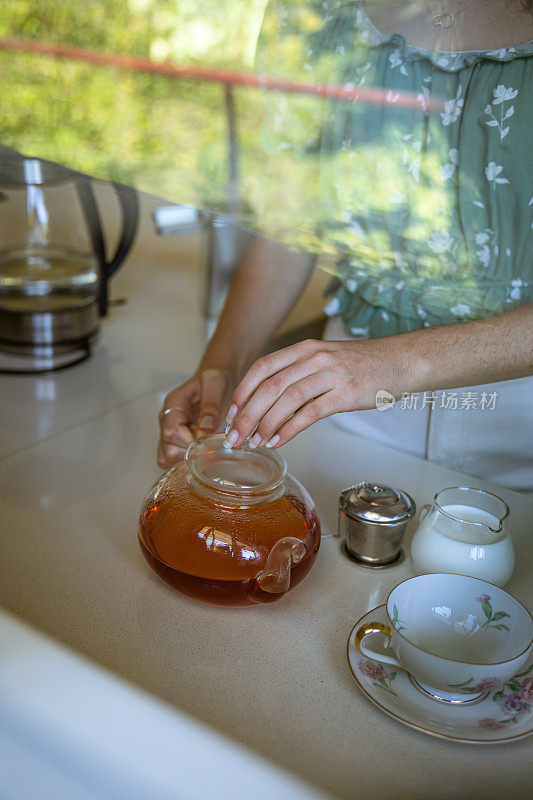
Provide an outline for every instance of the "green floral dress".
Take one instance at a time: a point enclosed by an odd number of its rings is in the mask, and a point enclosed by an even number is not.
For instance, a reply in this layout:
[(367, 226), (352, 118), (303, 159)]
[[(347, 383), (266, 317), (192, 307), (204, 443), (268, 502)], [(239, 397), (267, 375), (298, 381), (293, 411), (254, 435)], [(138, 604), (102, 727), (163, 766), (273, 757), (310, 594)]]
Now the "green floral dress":
[[(266, 70), (288, 77), (305, 76), (309, 82), (352, 90), (353, 98), (267, 98), (270, 113), (262, 141), (278, 171), (265, 164), (265, 176), (286, 177), (275, 215), (265, 210), (263, 218), (281, 230), (281, 219), (290, 219), (295, 244), (331, 254), (334, 279), (326, 312), (341, 315), (348, 332), (375, 338), (429, 326), (490, 316), (533, 299), (533, 42), (500, 50), (453, 53), (428, 51), (407, 44), (401, 35), (384, 36), (374, 27), (360, 2), (326, 2), (304, 5), (286, 0), (272, 4), (265, 20)], [(302, 52), (295, 56), (296, 41)]]

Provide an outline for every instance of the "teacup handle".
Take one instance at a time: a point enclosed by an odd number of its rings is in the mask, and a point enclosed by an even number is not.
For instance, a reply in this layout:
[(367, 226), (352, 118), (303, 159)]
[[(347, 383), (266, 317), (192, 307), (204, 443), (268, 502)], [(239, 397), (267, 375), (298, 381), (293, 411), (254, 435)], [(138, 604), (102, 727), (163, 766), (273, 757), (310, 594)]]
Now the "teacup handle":
[(373, 634), (380, 633), (387, 637), (387, 642), (385, 647), (389, 647), (391, 640), (391, 632), (388, 626), (379, 622), (370, 622), (360, 627), (355, 634), (355, 641), (356, 647), (360, 653), (372, 659), (396, 666), (401, 667), (400, 662), (396, 659), (380, 652), (371, 650), (364, 642), (364, 638), (368, 635)]

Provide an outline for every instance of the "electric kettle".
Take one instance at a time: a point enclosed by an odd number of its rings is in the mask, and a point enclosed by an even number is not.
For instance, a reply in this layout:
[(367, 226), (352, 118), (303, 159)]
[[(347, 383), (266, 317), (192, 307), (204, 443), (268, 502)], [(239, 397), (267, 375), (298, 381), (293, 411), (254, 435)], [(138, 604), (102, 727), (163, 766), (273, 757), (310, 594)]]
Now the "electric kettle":
[(1, 372), (37, 372), (70, 365), (86, 358), (98, 329), (98, 318), (106, 314), (108, 305), (107, 282), (120, 266), (134, 241), (138, 218), (138, 199), (134, 189), (115, 183), (110, 184), (118, 200), (122, 218), (122, 227), (115, 253), (108, 259), (100, 216), (90, 177), (49, 161), (26, 157), (8, 148), (0, 147), (0, 350), (12, 355), (0, 363)]

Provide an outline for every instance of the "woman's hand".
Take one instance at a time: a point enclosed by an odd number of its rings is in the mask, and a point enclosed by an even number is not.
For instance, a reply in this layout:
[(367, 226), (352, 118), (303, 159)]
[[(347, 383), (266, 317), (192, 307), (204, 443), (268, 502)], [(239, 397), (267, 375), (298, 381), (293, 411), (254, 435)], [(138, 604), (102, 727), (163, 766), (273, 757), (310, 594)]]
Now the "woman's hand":
[(236, 382), (229, 371), (221, 368), (207, 368), (197, 372), (187, 381), (166, 395), (159, 417), (160, 433), (157, 456), (157, 463), (162, 469), (167, 469), (182, 460), (189, 444), (196, 438), (216, 430), (226, 409), (229, 395)]
[(257, 427), (250, 443), (253, 448), (260, 445), (281, 446), (316, 421), (337, 412), (375, 408), (376, 392), (385, 390), (398, 399), (405, 393), (431, 391), (476, 385), (533, 375), (533, 303), (528, 303), (514, 310), (473, 322), (444, 325), (373, 340), (321, 342), (304, 341), (256, 361), (235, 391), (228, 414), (233, 423), (227, 437), (230, 447), (241, 446)]
[(391, 344), (392, 339), (326, 342), (306, 340), (257, 360), (234, 392), (228, 416), (233, 422), (227, 436), (228, 444), (233, 447), (240, 447), (257, 427), (249, 443), (252, 448), (264, 445), (272, 447), (281, 446), (318, 420), (338, 412), (375, 408), (376, 391), (383, 389), (399, 397), (402, 391), (398, 359)]
[(279, 244), (256, 236), (239, 268), (233, 281), (215, 332), (209, 341), (199, 366), (192, 378), (168, 394), (159, 417), (161, 432), (158, 450), (158, 463), (161, 468), (167, 469), (182, 459), (186, 449), (196, 436), (215, 431), (229, 403), (230, 395), (248, 365), (257, 357), (297, 299), (310, 276), (313, 266), (313, 258), (304, 254), (291, 252)]

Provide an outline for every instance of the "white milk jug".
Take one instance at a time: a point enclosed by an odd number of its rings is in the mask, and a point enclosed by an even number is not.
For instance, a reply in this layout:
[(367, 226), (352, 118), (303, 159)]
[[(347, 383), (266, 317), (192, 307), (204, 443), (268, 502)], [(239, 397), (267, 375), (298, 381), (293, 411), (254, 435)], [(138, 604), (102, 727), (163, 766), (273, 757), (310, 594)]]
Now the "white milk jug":
[(515, 560), (513, 545), (506, 524), (510, 509), (503, 500), (490, 492), (470, 487), (455, 487), (442, 490), (436, 494), (432, 505), (427, 505), (422, 508), (420, 517), (421, 521), (411, 543), (411, 557), (416, 574), (439, 572), (456, 573), (476, 577), (501, 586), (507, 583), (513, 572)]

